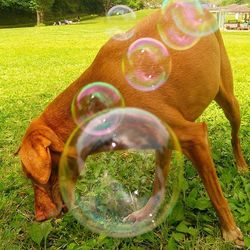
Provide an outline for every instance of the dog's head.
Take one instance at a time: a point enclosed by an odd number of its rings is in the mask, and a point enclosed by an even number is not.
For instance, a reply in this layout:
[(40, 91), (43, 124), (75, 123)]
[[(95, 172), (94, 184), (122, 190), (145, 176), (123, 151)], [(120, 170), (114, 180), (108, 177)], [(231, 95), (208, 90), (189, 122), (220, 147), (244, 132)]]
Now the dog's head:
[(24, 137), (18, 153), (21, 159), (23, 169), (27, 177), (31, 179), (33, 184), (35, 199), (35, 217), (37, 221), (42, 221), (57, 216), (62, 212), (63, 204), (60, 193), (58, 177), (58, 165), (60, 157), (60, 153), (63, 151), (64, 143), (50, 128), (35, 121), (30, 126), (25, 136)]

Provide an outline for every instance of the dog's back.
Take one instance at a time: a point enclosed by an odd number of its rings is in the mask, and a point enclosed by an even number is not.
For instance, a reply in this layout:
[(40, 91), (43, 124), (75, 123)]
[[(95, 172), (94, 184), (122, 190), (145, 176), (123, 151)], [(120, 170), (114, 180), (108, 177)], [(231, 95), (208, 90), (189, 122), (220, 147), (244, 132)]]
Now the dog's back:
[[(142, 108), (154, 113), (168, 122), (166, 111), (167, 107), (177, 110), (186, 119), (190, 121), (196, 120), (218, 93), (221, 79), (221, 62), (224, 61), (229, 64), (226, 53), (221, 54), (221, 49), (224, 50), (223, 39), (217, 39), (217, 35), (213, 34), (201, 38), (199, 42), (193, 47), (187, 50), (178, 51), (168, 48), (172, 59), (172, 68), (169, 78), (165, 84), (155, 91), (149, 92), (144, 92), (134, 89), (127, 83), (122, 71), (122, 59), (126, 53), (129, 46), (136, 40), (143, 37), (150, 37), (161, 41), (157, 26), (160, 14), (157, 10), (154, 14), (148, 17), (137, 25), (135, 35), (130, 39), (126, 41), (119, 41), (112, 39), (105, 44), (101, 49), (90, 67), (84, 72), (82, 76), (71, 85), (49, 105), (42, 116), (45, 121), (62, 135), (64, 140), (74, 125), (70, 113), (70, 106), (74, 96), (80, 88), (89, 83), (100, 81), (110, 83), (119, 89), (125, 99), (126, 106), (130, 106)], [(64, 127), (62, 132), (62, 120), (67, 121)], [(222, 60), (221, 56), (225, 57)]]

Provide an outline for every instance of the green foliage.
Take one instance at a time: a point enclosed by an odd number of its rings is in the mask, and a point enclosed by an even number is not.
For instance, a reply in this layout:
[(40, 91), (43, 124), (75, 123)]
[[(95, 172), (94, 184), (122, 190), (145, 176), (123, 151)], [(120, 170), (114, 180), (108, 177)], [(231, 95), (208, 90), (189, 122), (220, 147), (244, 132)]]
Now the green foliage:
[(18, 9), (25, 10), (29, 9), (31, 5), (31, 1), (29, 0), (0, 0), (0, 9)]
[(30, 2), (30, 8), (33, 10), (38, 10), (46, 12), (44, 11), (50, 11), (55, 1), (56, 0), (29, 0)]
[[(108, 38), (105, 32), (107, 27), (104, 18), (94, 18), (78, 25), (55, 27), (51, 26), (42, 28), (0, 29), (0, 125), (0, 249), (37, 249), (38, 245), (44, 248), (44, 243), (47, 233), (40, 228), (40, 224), (34, 223), (34, 200), (32, 186), (29, 180), (24, 177), (19, 160), (13, 156), (30, 121), (41, 113), (50, 101), (60, 93), (89, 66), (99, 49)], [(185, 161), (185, 180), (182, 185), (182, 195), (168, 220), (153, 231), (138, 237), (126, 239), (115, 239), (97, 235), (92, 233), (75, 221), (71, 214), (66, 214), (62, 219), (53, 219), (48, 226), (47, 247), (51, 249), (108, 249), (141, 249), (197, 249), (232, 250), (236, 248), (222, 241), (220, 233), (218, 219), (195, 169), (190, 162)], [(236, 171), (231, 148), (230, 135), (230, 126), (219, 107), (213, 102), (200, 119), (208, 124), (210, 141), (221, 184), (237, 222), (245, 237), (246, 249), (250, 247), (250, 197), (249, 174), (241, 175)], [(249, 132), (250, 110), (250, 77), (249, 73), (250, 57), (250, 50), (249, 46), (250, 32), (227, 32), (223, 35), (233, 68), (235, 83), (235, 93), (241, 105), (242, 123), (240, 135), (247, 162), (250, 163)], [(145, 10), (137, 12), (137, 16), (142, 17), (151, 13)]]
[(236, 4), (250, 4), (249, 0), (222, 0), (220, 1), (221, 5), (225, 5)]
[[(45, 13), (45, 17), (46, 21), (51, 17), (56, 16), (56, 17), (64, 15), (64, 19), (67, 14), (76, 14), (78, 15), (83, 13), (88, 14), (105, 14), (113, 6), (119, 4), (127, 5), (135, 10), (143, 8), (143, 1), (141, 0), (84, 0), (70, 0), (72, 1), (64, 0), (4, 0), (0, 0), (0, 23), (5, 24), (9, 23), (10, 24), (24, 22), (28, 19), (35, 19), (31, 18), (32, 14), (38, 11)], [(59, 18), (52, 18), (53, 20), (57, 20)]]
[(48, 222), (39, 223), (35, 223), (31, 225), (28, 232), (30, 237), (34, 242), (40, 246), (43, 239), (44, 239), (44, 249), (46, 249), (47, 238), (49, 234), (52, 230), (53, 229), (51, 225), (50, 221), (46, 221)]
[(81, 0), (82, 5), (83, 5), (85, 10), (89, 13), (107, 13), (108, 10), (112, 7), (116, 5), (126, 5), (136, 10), (137, 9), (142, 9), (143, 7), (143, 1), (141, 0)]
[(53, 5), (52, 8), (52, 12), (57, 13), (55, 14), (62, 13), (60, 14), (71, 13), (75, 13), (86, 12), (83, 5), (81, 0), (70, 0), (72, 1), (64, 0), (55, 0)]
[(55, 0), (0, 0), (0, 7), (5, 8), (19, 9), (26, 10), (26, 11), (30, 9), (33, 10), (41, 9), (45, 11), (50, 10)]
[(143, 6), (143, 1), (141, 0), (83, 0), (74, 0), (70, 1), (66, 0), (0, 0), (0, 9), (4, 9), (5, 11), (9, 11), (9, 9), (18, 10), (32, 11), (37, 10), (50, 11), (51, 9), (57, 13), (78, 13), (81, 11), (88, 13), (105, 13), (110, 8), (115, 5), (121, 4), (130, 6), (132, 8), (137, 9), (141, 9)]
[(101, 0), (93, 0), (95, 1), (89, 0), (81, 0), (81, 3), (83, 7), (84, 5), (84, 10), (88, 13), (98, 13), (98, 14), (106, 12), (104, 10), (104, 8), (103, 1)]

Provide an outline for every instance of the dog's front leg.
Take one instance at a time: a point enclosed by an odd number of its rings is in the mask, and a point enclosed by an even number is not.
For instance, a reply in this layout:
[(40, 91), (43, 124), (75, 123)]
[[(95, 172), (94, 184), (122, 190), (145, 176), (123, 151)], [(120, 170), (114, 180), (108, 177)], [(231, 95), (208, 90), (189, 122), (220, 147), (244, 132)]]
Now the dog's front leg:
[(144, 207), (141, 208), (141, 209), (130, 214), (125, 218), (124, 217), (124, 221), (130, 221), (135, 223), (141, 221), (150, 217), (155, 209), (159, 204), (164, 196), (162, 196), (165, 191), (165, 186), (167, 179), (172, 152), (170, 149), (166, 149), (168, 150), (165, 150), (165, 154), (163, 155), (157, 151), (156, 151), (155, 155), (156, 159), (156, 168), (155, 173), (153, 190), (152, 195)]

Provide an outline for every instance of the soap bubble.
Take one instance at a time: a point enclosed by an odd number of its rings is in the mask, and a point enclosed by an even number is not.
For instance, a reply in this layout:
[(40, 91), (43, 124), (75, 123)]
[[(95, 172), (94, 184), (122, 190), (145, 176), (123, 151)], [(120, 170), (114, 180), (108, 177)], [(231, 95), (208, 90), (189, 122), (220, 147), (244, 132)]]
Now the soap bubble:
[(122, 68), (126, 79), (129, 84), (136, 89), (143, 91), (151, 91), (156, 89), (166, 82), (169, 76), (171, 69), (171, 58), (167, 49), (160, 41), (150, 38), (141, 38), (132, 43), (127, 52), (127, 54), (124, 58)]
[(182, 0), (178, 0), (175, 4), (175, 8), (172, 9), (172, 15), (173, 19), (180, 30), (181, 30), (186, 34), (194, 36), (199, 36), (199, 37), (211, 34), (212, 33), (218, 29), (218, 24), (216, 19), (213, 14), (211, 14), (209, 10), (205, 8), (202, 7), (201, 3), (197, 0), (192, 0), (186, 1)]
[(167, 46), (173, 49), (178, 50), (184, 50), (188, 49), (192, 47), (198, 42), (200, 38), (186, 33), (177, 26), (176, 22), (173, 18), (173, 9), (174, 11), (177, 5), (178, 7), (178, 0), (177, 2), (173, 1), (167, 1), (163, 3), (162, 12), (162, 14), (157, 25), (158, 30), (161, 38)]
[(134, 12), (130, 7), (123, 5), (115, 5), (117, 6), (113, 6), (108, 12), (107, 15), (107, 19), (108, 27), (107, 32), (113, 39), (122, 41), (130, 39), (134, 34), (134, 29), (130, 27), (134, 26), (136, 18), (136, 14)]
[[(149, 112), (134, 108), (116, 108), (110, 110), (106, 110), (89, 119), (84, 128), (77, 128), (70, 137), (66, 145), (60, 161), (59, 178), (62, 197), (66, 205), (80, 223), (97, 233), (113, 237), (132, 237), (149, 231), (157, 226), (171, 214), (178, 198), (183, 172), (182, 159), (178, 142), (172, 130), (163, 124), (159, 119)], [(106, 133), (98, 134), (88, 133), (88, 131), (95, 131), (102, 120), (119, 120), (120, 122), (115, 129), (106, 130)]]
[(87, 85), (81, 89), (79, 93), (74, 97), (71, 108), (72, 115), (74, 120), (76, 124), (81, 125), (84, 120), (102, 110), (117, 107), (124, 107), (124, 100), (122, 96), (118, 90), (110, 84), (102, 82), (96, 82)]

